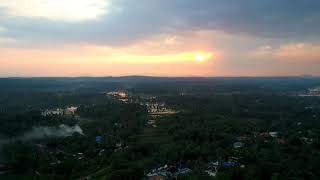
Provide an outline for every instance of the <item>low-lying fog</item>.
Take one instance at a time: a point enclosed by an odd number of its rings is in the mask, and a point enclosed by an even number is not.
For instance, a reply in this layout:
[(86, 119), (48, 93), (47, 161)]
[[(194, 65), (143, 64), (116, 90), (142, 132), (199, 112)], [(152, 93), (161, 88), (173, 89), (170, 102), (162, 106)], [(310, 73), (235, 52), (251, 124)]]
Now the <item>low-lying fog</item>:
[(23, 141), (25, 141), (37, 139), (41, 139), (51, 137), (66, 137), (71, 136), (75, 133), (80, 133), (78, 134), (84, 135), (84, 134), (80, 126), (78, 125), (70, 126), (63, 124), (62, 124), (57, 127), (49, 127), (43, 126), (35, 127), (30, 131), (25, 132), (22, 136), (14, 137), (15, 138), (6, 139), (0, 138), (0, 146), (7, 143), (20, 140)]

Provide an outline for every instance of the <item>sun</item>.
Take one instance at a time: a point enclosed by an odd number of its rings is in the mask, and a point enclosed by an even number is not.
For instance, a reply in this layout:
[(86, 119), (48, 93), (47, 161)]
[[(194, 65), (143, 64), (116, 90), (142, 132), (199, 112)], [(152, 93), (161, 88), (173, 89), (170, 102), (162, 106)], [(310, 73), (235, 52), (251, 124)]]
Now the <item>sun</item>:
[(199, 61), (200, 62), (205, 60), (205, 57), (202, 55), (200, 54), (196, 54), (198, 55), (194, 55), (196, 56), (194, 57), (196, 61)]
[(211, 58), (212, 55), (209, 53), (195, 53), (193, 59), (197, 62), (204, 62)]

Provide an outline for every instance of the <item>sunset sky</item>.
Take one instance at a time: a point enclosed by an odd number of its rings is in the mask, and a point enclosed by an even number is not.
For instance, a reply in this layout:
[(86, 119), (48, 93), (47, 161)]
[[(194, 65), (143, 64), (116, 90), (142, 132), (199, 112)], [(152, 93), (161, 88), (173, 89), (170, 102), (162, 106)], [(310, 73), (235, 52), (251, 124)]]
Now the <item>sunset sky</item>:
[(320, 0), (315, 0), (0, 0), (0, 77), (21, 76), (113, 76), (136, 75), (167, 76), (268, 76), (307, 75), (320, 75)]

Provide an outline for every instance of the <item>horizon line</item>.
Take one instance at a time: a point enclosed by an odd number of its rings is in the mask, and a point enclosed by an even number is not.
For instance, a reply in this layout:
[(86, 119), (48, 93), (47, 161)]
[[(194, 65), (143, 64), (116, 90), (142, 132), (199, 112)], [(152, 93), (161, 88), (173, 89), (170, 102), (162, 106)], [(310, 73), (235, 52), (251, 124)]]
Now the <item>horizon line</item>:
[(111, 76), (0, 76), (0, 79), (22, 79), (41, 78), (71, 78), (69, 79), (76, 78), (125, 78), (129, 77), (146, 78), (287, 78), (293, 77), (308, 78), (320, 78), (320, 75), (267, 75), (261, 76), (263, 75), (249, 76), (241, 76), (243, 75), (235, 76), (167, 76), (147, 75), (126, 75), (120, 76), (122, 75), (117, 76), (113, 76), (109, 75)]

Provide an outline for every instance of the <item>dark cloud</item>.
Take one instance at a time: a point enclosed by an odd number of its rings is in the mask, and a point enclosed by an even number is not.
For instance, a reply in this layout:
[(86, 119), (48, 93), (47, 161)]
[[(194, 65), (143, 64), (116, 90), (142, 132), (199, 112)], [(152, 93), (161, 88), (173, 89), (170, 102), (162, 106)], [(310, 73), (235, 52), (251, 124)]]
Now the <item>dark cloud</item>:
[(202, 29), (202, 28), (215, 29), (235, 33), (243, 33), (266, 37), (273, 37), (278, 38), (292, 36), (316, 36), (319, 34), (320, 26), (320, 1), (316, 0), (309, 0), (305, 1), (297, 0), (228, 0), (212, 0), (190, 1), (177, 0), (171, 8), (175, 16), (185, 22), (190, 27)]
[(112, 5), (118, 11), (112, 11), (101, 19), (96, 21), (90, 21), (78, 23), (70, 23), (23, 17), (9, 17), (2, 14), (0, 20), (0, 24), (9, 29), (4, 36), (26, 41), (29, 47), (31, 42), (34, 44), (45, 44), (50, 45), (63, 42), (76, 43), (89, 43), (113, 45), (113, 46), (130, 44), (146, 37), (163, 33), (175, 33), (207, 29), (221, 31), (238, 34), (248, 34), (254, 36), (265, 38), (287, 38), (299, 40), (312, 37), (318, 37), (320, 30), (320, 0), (224, 0), (141, 0), (137, 1), (127, 0), (113, 0)]

